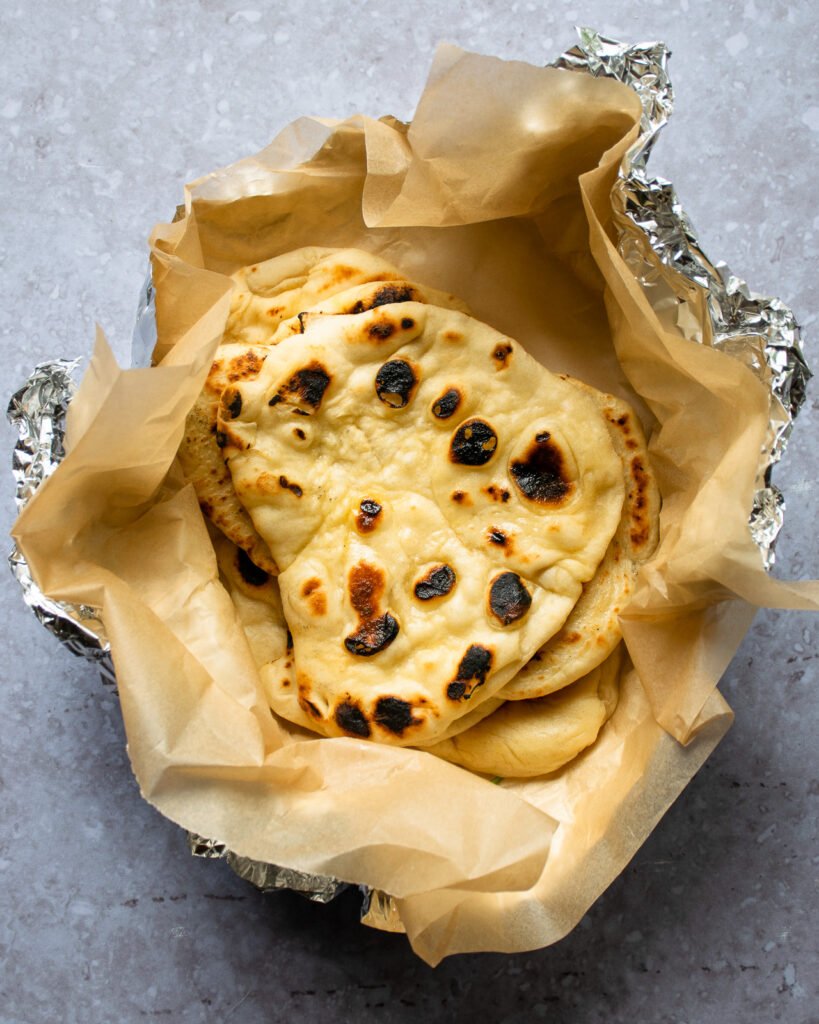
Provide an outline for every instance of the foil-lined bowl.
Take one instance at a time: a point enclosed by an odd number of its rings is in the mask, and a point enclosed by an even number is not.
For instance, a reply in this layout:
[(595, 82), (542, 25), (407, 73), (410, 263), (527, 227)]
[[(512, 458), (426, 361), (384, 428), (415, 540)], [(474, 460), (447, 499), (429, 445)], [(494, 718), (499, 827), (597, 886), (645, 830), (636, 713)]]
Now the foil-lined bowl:
[[(663, 325), (691, 340), (720, 349), (749, 366), (771, 393), (769, 430), (757, 469), (757, 485), (747, 523), (766, 569), (773, 567), (775, 541), (784, 523), (785, 497), (771, 481), (772, 468), (783, 455), (811, 375), (803, 356), (799, 327), (791, 310), (778, 299), (757, 295), (723, 263), (713, 263), (705, 254), (670, 182), (650, 174), (646, 166), (657, 135), (673, 111), (673, 90), (667, 69), (669, 50), (662, 42), (623, 44), (583, 27), (578, 43), (550, 66), (573, 72), (614, 78), (635, 90), (642, 103), (641, 131), (622, 162), (612, 196), (620, 252)], [(76, 389), (72, 375), (79, 361), (56, 360), (39, 364), (8, 404), (8, 417), (20, 434), (13, 457), (17, 507), (21, 509), (64, 457), (65, 414)], [(42, 623), (71, 651), (96, 663), (106, 684), (116, 683), (108, 641), (96, 608), (52, 602), (36, 586), (23, 555), (15, 547), (8, 559), (22, 590), (24, 599)], [(350, 885), (334, 878), (305, 873), (235, 855), (221, 841), (188, 833), (188, 845), (193, 856), (223, 859), (236, 874), (266, 892), (288, 889), (325, 904)], [(157, 337), (153, 287), (149, 277), (142, 289), (132, 344), (132, 365), (149, 366)], [(361, 922), (388, 931), (403, 931), (393, 900), (387, 894), (362, 887)]]

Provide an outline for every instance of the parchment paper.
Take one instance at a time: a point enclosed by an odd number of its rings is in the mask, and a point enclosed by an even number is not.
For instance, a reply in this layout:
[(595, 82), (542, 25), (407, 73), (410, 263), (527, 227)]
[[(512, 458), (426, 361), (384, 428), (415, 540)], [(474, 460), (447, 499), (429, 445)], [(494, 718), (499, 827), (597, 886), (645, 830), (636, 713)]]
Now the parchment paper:
[[(627, 862), (730, 725), (731, 713), (715, 687), (758, 606), (819, 608), (817, 584), (780, 584), (767, 576), (746, 527), (759, 451), (767, 431), (770, 395), (747, 368), (729, 356), (684, 338), (659, 322), (613, 246), (609, 196), (619, 161), (637, 133), (641, 105), (634, 93), (614, 81), (479, 56), (440, 47), (411, 126), (359, 116), (340, 122), (305, 117), (285, 129), (266, 150), (189, 185), (182, 220), (156, 227), (151, 239), (160, 337), (151, 369), (119, 370), (102, 336), (69, 417), (68, 456), (21, 515), (14, 532), (41, 588), (52, 598), (100, 606), (112, 646), (133, 769), (146, 799), (177, 823), (251, 858), (372, 886), (392, 895), (413, 949), (430, 964), (456, 951), (520, 951), (552, 943), (569, 931)], [(465, 298), (477, 316), (524, 343), (545, 365), (632, 400), (652, 434), (651, 453), (663, 495), (662, 542), (623, 619), (632, 664), (623, 677), (620, 705), (595, 746), (562, 771), (544, 779), (496, 785), (422, 752), (348, 739), (315, 738), (278, 722), (266, 707), (259, 679), (216, 565), (195, 497), (173, 464), (187, 410), (196, 398), (226, 320), (231, 271), (304, 245), (356, 246), (384, 255), (414, 279)]]

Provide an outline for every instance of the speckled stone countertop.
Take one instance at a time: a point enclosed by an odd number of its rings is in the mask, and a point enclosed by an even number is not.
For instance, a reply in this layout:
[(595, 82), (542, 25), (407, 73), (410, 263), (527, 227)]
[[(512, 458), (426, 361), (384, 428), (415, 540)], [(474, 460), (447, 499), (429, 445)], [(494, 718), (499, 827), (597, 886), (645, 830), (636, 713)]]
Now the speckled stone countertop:
[[(222, 863), (191, 859), (181, 831), (142, 802), (130, 772), (116, 698), (88, 665), (71, 657), (37, 624), (8, 576), (1, 580), (5, 658), (0, 703), (0, 1017), (5, 1024), (128, 1022), (386, 1021), (593, 1022), (816, 1024), (819, 1020), (819, 847), (816, 809), (819, 787), (816, 619), (808, 614), (761, 611), (721, 685), (737, 716), (733, 729), (625, 871), (564, 942), (533, 954), (454, 956), (433, 971), (413, 956), (404, 938), (362, 928), (351, 892), (324, 908), (289, 894), (265, 897), (234, 877)], [(625, 40), (664, 38), (670, 45), (678, 109), (652, 159), (653, 170), (672, 178), (711, 258), (724, 259), (758, 291), (782, 296), (806, 327), (808, 360), (817, 365), (819, 84), (815, 51), (819, 12), (809, 1), (524, 2), (262, 2), (258, 0), (27, 2), (3, 5), (0, 113), (4, 201), (2, 205), (2, 381), (7, 395), (42, 358), (89, 354), (97, 321), (124, 362), (146, 261), (146, 234), (180, 200), (183, 182), (263, 146), (285, 123), (306, 112), (340, 117), (359, 111), (410, 118), (437, 41), (543, 64), (573, 43), (578, 21)], [(777, 479), (790, 506), (776, 571), (796, 579), (819, 575), (816, 425), (819, 389), (814, 388)], [(10, 476), (1, 504), (5, 529), (13, 520)], [(2, 427), (4, 462), (15, 438)]]

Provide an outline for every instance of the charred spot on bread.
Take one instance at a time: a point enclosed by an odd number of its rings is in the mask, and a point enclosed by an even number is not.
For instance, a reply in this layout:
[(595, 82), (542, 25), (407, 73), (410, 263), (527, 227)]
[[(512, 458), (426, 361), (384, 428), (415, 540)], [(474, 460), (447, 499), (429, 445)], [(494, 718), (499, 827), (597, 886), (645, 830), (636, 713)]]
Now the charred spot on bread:
[(492, 357), (496, 364), (496, 370), (504, 369), (507, 366), (513, 351), (513, 345), (507, 341), (496, 346), (492, 353)]
[(282, 489), (288, 490), (297, 497), (301, 497), (303, 494), (303, 490), (299, 484), (289, 482), (287, 476), (281, 475), (279, 477), (279, 484)]
[(532, 597), (519, 576), (512, 572), (503, 572), (494, 579), (490, 587), (489, 596), (489, 606), (491, 613), (503, 626), (507, 626), (520, 619), (529, 611), (532, 603)]
[(399, 736), (410, 726), (418, 721), (413, 717), (413, 706), (408, 702), (396, 697), (388, 696), (381, 698), (376, 702), (373, 717), (374, 721), (392, 733)]
[(459, 664), (455, 680), (451, 682), (447, 688), (447, 696), (452, 700), (468, 699), (477, 687), (484, 684), (491, 669), (493, 655), (491, 651), (481, 645), (473, 644), (466, 651)]
[(327, 370), (316, 360), (297, 370), (277, 391), (268, 401), (268, 406), (275, 406), (284, 401), (293, 404), (298, 404), (309, 407), (307, 409), (300, 408), (295, 410), (303, 415), (309, 415), (319, 409), (326, 391), (331, 381), (331, 377)]
[(227, 388), (223, 393), (221, 401), (222, 409), (227, 418), (236, 419), (240, 414), (242, 409), (242, 398), (240, 392), (234, 388)]
[(316, 410), (320, 407), (323, 398), (331, 380), (330, 375), (320, 363), (315, 361), (300, 369), (292, 376), (283, 389), (286, 395), (291, 396)]
[(413, 288), (409, 285), (387, 284), (378, 289), (372, 301), (372, 308), (393, 303), (400, 303), (412, 301), (416, 298), (416, 294)]
[(346, 700), (337, 705), (335, 712), (335, 720), (339, 727), (347, 732), (365, 739), (371, 735), (371, 728), (366, 716), (359, 706), (350, 700)]
[(378, 615), (379, 607), (386, 585), (386, 578), (383, 570), (362, 560), (350, 572), (348, 582), (350, 601), (360, 620), (358, 628), (345, 638), (344, 645), (349, 652), (358, 656), (368, 657), (376, 654), (383, 650), (393, 642), (399, 631), (399, 625), (396, 619), (388, 612)]
[(463, 423), (455, 432), (450, 443), (450, 459), (453, 463), (469, 466), (482, 466), (488, 463), (494, 455), (497, 448), (498, 438), (496, 433), (489, 423), (481, 419), (474, 418)]
[(396, 620), (389, 612), (385, 612), (382, 616), (364, 621), (356, 631), (346, 637), (343, 644), (349, 652), (357, 656), (367, 657), (372, 656), (382, 651), (394, 641), (399, 632), (399, 626)]
[(377, 526), (383, 510), (381, 505), (377, 502), (371, 499), (365, 499), (360, 502), (359, 510), (356, 514), (356, 528), (360, 533), (365, 534), (372, 532)]
[(456, 412), (460, 405), (462, 400), (462, 396), (459, 390), (455, 388), (449, 388), (432, 404), (432, 414), (439, 419), (448, 419)]
[(419, 580), (414, 584), (414, 593), (416, 598), (422, 601), (426, 601), (445, 596), (451, 592), (456, 582), (456, 573), (448, 564), (442, 564), (432, 568)]
[(393, 408), (402, 408), (408, 405), (418, 381), (414, 368), (404, 359), (395, 359), (384, 363), (378, 370), (375, 380), (375, 388), (378, 398), (384, 403)]
[(373, 323), (368, 326), (367, 331), (368, 335), (373, 341), (378, 342), (389, 339), (395, 331), (395, 325), (387, 319), (383, 319)]
[(215, 439), (218, 448), (232, 447), (241, 451), (246, 450), (249, 446), (241, 437), (231, 430), (227, 424), (223, 424), (224, 428), (216, 430)]
[(237, 557), (237, 568), (243, 580), (250, 585), (258, 587), (265, 585), (269, 580), (269, 574), (255, 565), (246, 552), (240, 548)]
[(516, 485), (524, 496), (530, 500), (544, 505), (557, 505), (563, 502), (573, 489), (573, 485), (567, 478), (567, 473), (563, 455), (559, 446), (553, 441), (549, 432), (543, 431), (538, 433), (522, 458), (511, 462), (510, 471)]
[(359, 314), (383, 305), (413, 301), (417, 300), (417, 294), (410, 284), (385, 284), (377, 289), (374, 295), (366, 300), (358, 300), (345, 311), (351, 314)]

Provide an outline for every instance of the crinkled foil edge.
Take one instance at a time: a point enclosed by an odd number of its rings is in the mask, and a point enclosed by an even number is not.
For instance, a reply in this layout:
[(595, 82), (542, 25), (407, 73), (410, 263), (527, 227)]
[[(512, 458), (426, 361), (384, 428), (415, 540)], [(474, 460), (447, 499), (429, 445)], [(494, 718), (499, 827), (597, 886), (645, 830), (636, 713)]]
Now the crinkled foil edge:
[[(578, 29), (579, 43), (550, 65), (564, 70), (614, 78), (637, 91), (643, 108), (639, 137), (624, 157), (613, 193), (619, 250), (662, 323), (687, 338), (722, 350), (744, 362), (771, 390), (771, 415), (767, 440), (761, 451), (749, 528), (767, 570), (774, 565), (774, 544), (784, 522), (784, 495), (771, 482), (772, 469), (785, 450), (811, 375), (802, 352), (800, 330), (792, 311), (779, 300), (756, 294), (724, 264), (710, 261), (699, 246), (694, 229), (669, 181), (648, 174), (647, 164), (654, 142), (673, 111), (673, 89), (666, 69), (671, 51), (661, 42), (623, 44), (587, 28)], [(66, 410), (76, 390), (72, 375), (79, 361), (56, 360), (38, 365), (26, 382), (11, 398), (7, 415), (20, 434), (13, 458), (17, 506), (21, 509), (62, 460)], [(8, 559), (25, 599), (41, 622), (73, 652), (96, 663), (105, 682), (116, 684), (104, 627), (94, 608), (57, 603), (44, 596), (34, 582), (22, 554), (15, 547)], [(224, 859), (235, 873), (266, 893), (288, 889), (326, 904), (349, 885), (334, 878), (308, 874), (238, 856), (218, 841), (188, 833), (189, 848), (194, 856)], [(153, 287), (149, 276), (141, 293), (132, 347), (132, 364), (148, 365), (157, 338)], [(403, 931), (394, 900), (386, 894), (359, 886), (363, 894), (362, 922), (382, 930)]]
[[(54, 471), (65, 455), (64, 445), (65, 423), (68, 406), (77, 389), (72, 376), (80, 361), (58, 359), (38, 364), (23, 386), (11, 396), (7, 410), (7, 418), (17, 428), (18, 438), (13, 452), (12, 468), (15, 484), (15, 501), (20, 512), (38, 488)], [(27, 562), (15, 544), (9, 556), (10, 568), (22, 590), (24, 600), (42, 624), (73, 653), (97, 663), (105, 683), (116, 684), (105, 630), (96, 609), (88, 606), (56, 602), (45, 596), (32, 578)]]

